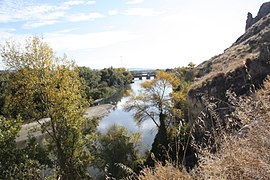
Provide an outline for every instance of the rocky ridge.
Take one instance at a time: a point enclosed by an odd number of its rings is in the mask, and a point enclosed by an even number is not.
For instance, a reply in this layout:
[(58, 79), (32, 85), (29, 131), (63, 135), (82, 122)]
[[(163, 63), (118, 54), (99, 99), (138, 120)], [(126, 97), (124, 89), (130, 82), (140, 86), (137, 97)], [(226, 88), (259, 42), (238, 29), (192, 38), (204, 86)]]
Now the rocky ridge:
[(246, 23), (246, 30), (252, 26), (254, 24), (264, 17), (268, 15), (270, 12), (270, 2), (265, 2), (267, 3), (263, 3), (259, 10), (259, 11), (256, 17), (254, 19), (253, 16), (249, 11), (248, 13)]

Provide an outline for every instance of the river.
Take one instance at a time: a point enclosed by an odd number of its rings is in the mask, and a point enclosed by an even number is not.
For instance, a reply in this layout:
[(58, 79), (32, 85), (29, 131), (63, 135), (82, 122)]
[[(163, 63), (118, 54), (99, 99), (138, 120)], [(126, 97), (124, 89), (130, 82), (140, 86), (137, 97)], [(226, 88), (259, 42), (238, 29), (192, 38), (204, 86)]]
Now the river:
[[(138, 126), (134, 120), (131, 112), (127, 112), (123, 110), (123, 106), (127, 101), (129, 97), (120, 95), (125, 93), (120, 92), (108, 100), (117, 105), (105, 104), (95, 106), (88, 108), (84, 116), (90, 118), (97, 117), (102, 117), (99, 124), (97, 128), (99, 132), (105, 133), (110, 126), (114, 124), (125, 127), (128, 130), (134, 132), (140, 132), (141, 134), (142, 148), (141, 146), (140, 152), (143, 153), (151, 148), (154, 138), (157, 132), (156, 126), (150, 119), (145, 121), (139, 126)], [(17, 146), (19, 147), (23, 147), (28, 138), (28, 134), (31, 134), (36, 137), (39, 143), (43, 143), (44, 139), (47, 135), (42, 133), (40, 130), (40, 126), (37, 122), (33, 122), (28, 124), (23, 125), (18, 137), (16, 138)], [(134, 93), (138, 93), (141, 89), (140, 85), (144, 80), (135, 80), (135, 82), (130, 85), (130, 87)], [(47, 119), (43, 119), (41, 122), (49, 120)], [(116, 103), (112, 101), (116, 101)]]
[[(152, 120), (147, 120), (143, 122), (139, 127), (133, 119), (132, 112), (127, 112), (123, 110), (123, 107), (129, 98), (130, 97), (122, 97), (120, 101), (118, 101), (115, 108), (110, 110), (112, 111), (106, 116), (102, 118), (100, 122), (98, 128), (97, 126), (99, 132), (105, 133), (108, 128), (112, 125), (114, 124), (125, 127), (128, 130), (134, 132), (140, 132), (141, 134), (142, 146), (140, 150), (142, 153), (150, 149), (157, 131), (156, 127)], [(135, 82), (131, 84), (131, 88), (133, 92), (137, 94), (140, 90), (141, 89), (140, 85), (143, 81), (147, 81), (145, 80), (135, 80)]]

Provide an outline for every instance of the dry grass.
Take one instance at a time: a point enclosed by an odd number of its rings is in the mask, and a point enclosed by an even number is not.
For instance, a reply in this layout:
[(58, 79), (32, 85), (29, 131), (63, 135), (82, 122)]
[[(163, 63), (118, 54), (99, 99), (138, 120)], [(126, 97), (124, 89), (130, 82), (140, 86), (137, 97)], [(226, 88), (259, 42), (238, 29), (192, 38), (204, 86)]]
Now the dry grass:
[(208, 81), (210, 81), (215, 77), (221, 75), (219, 74), (223, 74), (225, 75), (234, 71), (238, 68), (243, 67), (248, 59), (251, 60), (258, 60), (260, 53), (261, 52), (257, 49), (253, 49), (252, 52), (247, 52), (251, 49), (248, 44), (243, 43), (233, 46), (228, 49), (222, 54), (214, 57), (204, 63), (197, 68), (204, 68), (208, 69), (207, 68), (207, 63), (211, 63), (211, 68), (210, 72), (207, 73), (198, 79), (192, 84), (191, 89), (195, 89), (199, 87), (204, 83)]
[(163, 166), (158, 162), (155, 169), (144, 169), (139, 177), (140, 180), (169, 179), (225, 179), (243, 179), (248, 180), (259, 179), (266, 180), (270, 179), (270, 79), (264, 83), (265, 88), (259, 91), (251, 97), (243, 98), (236, 104), (235, 118), (240, 119), (244, 127), (237, 133), (242, 133), (241, 139), (236, 135), (221, 134), (219, 138), (223, 139), (223, 142), (218, 150), (216, 154), (212, 154), (207, 151), (202, 149), (198, 166), (189, 173), (182, 171), (170, 164)]
[[(260, 55), (261, 47), (265, 42), (268, 42), (270, 29), (270, 25), (268, 23), (266, 26), (267, 21), (260, 20), (255, 27), (254, 26), (247, 31), (243, 36), (250, 36), (249, 38), (239, 43), (235, 43), (221, 54), (213, 57), (209, 60), (201, 64), (196, 68), (201, 69), (209, 69), (208, 65), (211, 64), (211, 67), (209, 72), (205, 74), (201, 77), (193, 84), (191, 88), (194, 89), (199, 87), (205, 82), (209, 81), (220, 74), (226, 74), (232, 72), (236, 69), (242, 67), (246, 62), (246, 60), (258, 60)], [(262, 28), (265, 24), (265, 28), (261, 29), (260, 33), (254, 34), (253, 29)], [(250, 44), (250, 42), (259, 42), (255, 45)], [(270, 19), (270, 15), (268, 15), (266, 19)]]
[(164, 167), (161, 162), (157, 162), (155, 168), (146, 168), (143, 170), (138, 178), (140, 180), (191, 180), (192, 178), (193, 177), (184, 170), (181, 170), (175, 167), (170, 163), (167, 163)]
[(218, 153), (214, 155), (209, 153), (205, 153), (201, 158), (199, 166), (196, 173), (200, 179), (251, 179), (269, 179), (270, 175), (270, 141), (269, 118), (266, 122), (261, 122), (254, 126), (247, 135), (244, 139), (238, 139), (234, 137), (228, 137), (225, 141)]

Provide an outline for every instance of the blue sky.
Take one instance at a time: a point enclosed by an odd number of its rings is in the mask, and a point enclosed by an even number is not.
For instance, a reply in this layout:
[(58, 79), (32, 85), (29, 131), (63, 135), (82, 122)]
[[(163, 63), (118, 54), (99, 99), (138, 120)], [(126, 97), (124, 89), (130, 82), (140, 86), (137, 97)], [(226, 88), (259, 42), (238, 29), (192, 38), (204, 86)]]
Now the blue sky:
[(247, 13), (250, 12), (255, 16), (258, 12), (260, 5), (266, 0), (220, 0), (153, 0), (0, 0), (0, 43), (3, 44), (5, 40), (12, 39), (21, 42), (28, 37), (35, 35), (42, 36), (46, 42), (50, 44), (58, 55), (62, 56), (65, 52), (69, 58), (75, 60), (79, 66), (87, 66), (91, 68), (118, 67), (122, 66), (128, 68), (169, 68), (183, 66), (191, 62), (198, 64), (222, 52), (234, 42), (244, 32)]

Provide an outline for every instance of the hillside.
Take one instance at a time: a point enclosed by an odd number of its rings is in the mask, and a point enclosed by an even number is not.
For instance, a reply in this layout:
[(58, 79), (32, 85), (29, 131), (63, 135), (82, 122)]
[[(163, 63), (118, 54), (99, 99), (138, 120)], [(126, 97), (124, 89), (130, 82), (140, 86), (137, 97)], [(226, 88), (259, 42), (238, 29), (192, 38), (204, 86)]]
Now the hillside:
[[(253, 76), (252, 77), (256, 74), (262, 75), (268, 73), (268, 68), (264, 66), (263, 61), (267, 62), (268, 58), (268, 51), (270, 39), (270, 2), (263, 4), (260, 9), (257, 16), (253, 19), (257, 19), (257, 21), (254, 20), (253, 24), (248, 28), (244, 34), (237, 39), (235, 43), (233, 43), (231, 47), (227, 48), (222, 54), (215, 56), (209, 60), (202, 63), (197, 66), (197, 68), (199, 71), (199, 77), (198, 81), (194, 84), (193, 89), (195, 89), (199, 86), (222, 74), (228, 75), (235, 71), (239, 68), (247, 66), (248, 73), (254, 68), (255, 68), (251, 61), (256, 61), (256, 66), (262, 66), (262, 72), (259, 72), (257, 68), (255, 72), (251, 72)], [(260, 16), (262, 18), (256, 18)], [(248, 25), (249, 20), (247, 20)]]
[[(219, 130), (231, 124), (231, 117), (235, 109), (230, 101), (230, 94), (234, 92), (237, 97), (251, 94), (262, 87), (263, 82), (270, 73), (270, 55), (269, 51), (270, 47), (270, 1), (262, 5), (256, 17), (250, 22), (251, 14), (248, 15), (247, 26), (246, 32), (233, 43), (232, 46), (225, 50), (223, 54), (217, 55), (197, 66), (198, 74), (198, 78), (192, 86), (188, 94), (188, 104), (190, 111), (190, 122), (201, 120), (204, 128), (199, 128), (201, 124), (195, 123), (196, 128), (195, 129), (195, 139), (199, 142), (207, 142), (212, 135), (213, 137), (212, 130), (214, 128)], [(239, 120), (233, 122), (235, 130), (241, 128), (244, 124)], [(207, 132), (211, 132), (210, 134), (205, 133)]]

